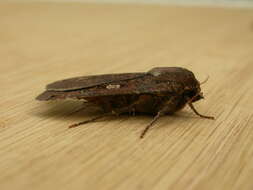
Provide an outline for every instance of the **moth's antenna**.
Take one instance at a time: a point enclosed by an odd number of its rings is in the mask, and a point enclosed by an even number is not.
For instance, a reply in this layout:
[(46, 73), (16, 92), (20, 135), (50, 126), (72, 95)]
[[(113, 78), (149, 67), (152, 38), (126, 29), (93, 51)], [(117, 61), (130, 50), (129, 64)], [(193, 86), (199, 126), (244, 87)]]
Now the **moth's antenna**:
[(206, 79), (202, 82), (199, 84), (201, 85), (207, 82), (209, 78), (209, 74)]

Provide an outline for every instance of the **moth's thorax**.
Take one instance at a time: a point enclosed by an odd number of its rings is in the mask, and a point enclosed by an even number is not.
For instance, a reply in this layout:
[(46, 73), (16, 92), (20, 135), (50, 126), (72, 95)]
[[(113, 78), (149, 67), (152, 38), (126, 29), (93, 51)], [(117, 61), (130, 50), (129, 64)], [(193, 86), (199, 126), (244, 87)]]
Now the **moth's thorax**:
[(171, 85), (170, 82), (172, 83), (176, 83), (176, 84), (181, 86), (185, 91), (194, 91), (199, 93), (201, 91), (200, 88), (200, 84), (198, 80), (197, 80), (192, 72), (184, 68), (176, 67), (156, 67), (147, 72), (155, 77), (157, 81), (167, 81), (168, 85)]
[(196, 79), (193, 73), (190, 71), (184, 68), (176, 67), (158, 67), (151, 69), (148, 73), (158, 78), (159, 78), (170, 81), (175, 81), (186, 84), (193, 85), (199, 84), (199, 83)]
[(199, 100), (203, 98), (203, 94), (201, 92), (200, 84), (198, 80), (197, 80), (192, 72), (184, 68), (174, 67), (156, 67), (158, 68), (154, 68), (148, 72), (150, 74), (154, 76), (159, 80), (164, 80), (169, 82), (174, 83), (175, 86), (180, 86), (178, 89), (182, 90), (183, 96), (185, 100), (191, 100), (194, 102)]

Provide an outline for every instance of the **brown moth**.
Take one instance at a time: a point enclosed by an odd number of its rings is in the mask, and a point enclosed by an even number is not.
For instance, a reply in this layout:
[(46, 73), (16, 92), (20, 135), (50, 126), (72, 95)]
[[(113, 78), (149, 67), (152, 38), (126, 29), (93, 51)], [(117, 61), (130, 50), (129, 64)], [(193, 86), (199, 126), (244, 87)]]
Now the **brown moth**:
[(84, 100), (95, 105), (101, 107), (105, 113), (96, 117), (70, 126), (70, 128), (85, 124), (107, 116), (118, 115), (124, 113), (133, 113), (150, 114), (155, 115), (153, 119), (145, 128), (140, 137), (142, 139), (150, 127), (162, 116), (172, 114), (182, 109), (186, 105), (188, 104), (195, 114), (203, 118), (214, 119), (214, 117), (206, 116), (201, 114), (194, 108), (193, 103), (202, 99), (203, 95), (201, 91), (200, 84), (192, 72), (184, 68), (176, 67), (156, 67), (147, 72), (114, 74), (95, 75), (72, 78), (55, 82), (47, 85), (46, 90), (35, 99), (43, 101), (61, 99), (73, 99)]

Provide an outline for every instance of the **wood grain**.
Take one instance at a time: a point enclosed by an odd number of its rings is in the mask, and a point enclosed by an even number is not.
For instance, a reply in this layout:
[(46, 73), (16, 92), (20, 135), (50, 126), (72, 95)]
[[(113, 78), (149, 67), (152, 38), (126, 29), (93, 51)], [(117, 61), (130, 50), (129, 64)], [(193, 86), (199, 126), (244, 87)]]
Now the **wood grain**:
[[(249, 190), (253, 189), (253, 99), (253, 9), (240, 9), (179, 7), (132, 5), (117, 5), (32, 3), (26, 4), (10, 3), (0, 3), (0, 82), (1, 88), (0, 111), (0, 189), (77, 189), (125, 190), (142, 189), (182, 189)], [(193, 70), (200, 82), (210, 75), (209, 81), (202, 86), (206, 99), (195, 104), (201, 113), (216, 116), (215, 121), (198, 118), (187, 108), (171, 117), (163, 117), (149, 132), (143, 140), (139, 140), (139, 135), (152, 118), (145, 116), (109, 118), (71, 130), (66, 127), (73, 123), (84, 120), (98, 114), (96, 110), (89, 109), (76, 113), (72, 113), (82, 105), (78, 102), (38, 102), (33, 99), (44, 89), (45, 84), (64, 78), (93, 74), (147, 71), (154, 66), (180, 66)]]

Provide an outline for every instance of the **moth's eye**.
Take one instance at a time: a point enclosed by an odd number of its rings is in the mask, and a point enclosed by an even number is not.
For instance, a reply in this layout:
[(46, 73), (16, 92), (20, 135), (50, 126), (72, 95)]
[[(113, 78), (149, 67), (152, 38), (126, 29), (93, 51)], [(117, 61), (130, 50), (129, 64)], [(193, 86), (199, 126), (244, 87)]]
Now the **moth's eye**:
[(185, 96), (192, 98), (193, 97), (196, 95), (196, 91), (192, 90), (188, 90), (185, 92)]

